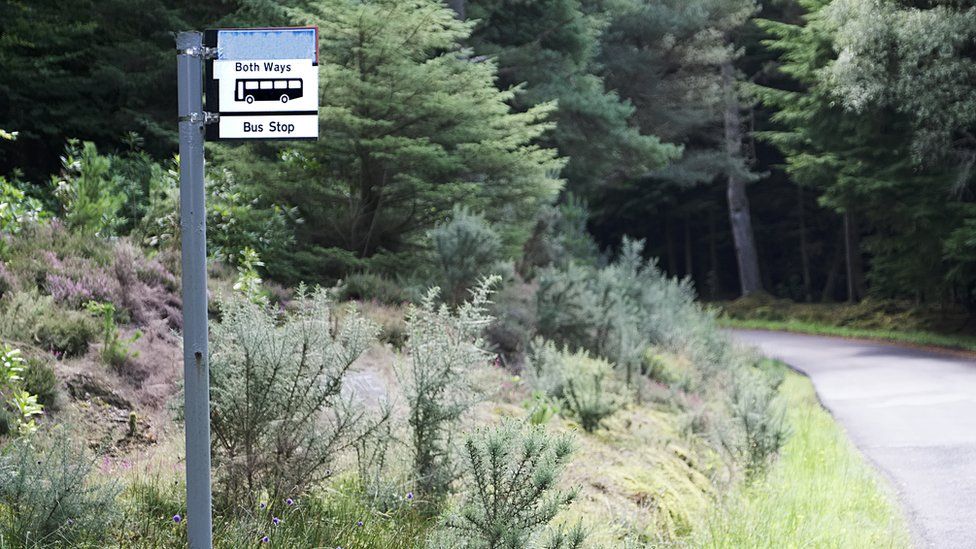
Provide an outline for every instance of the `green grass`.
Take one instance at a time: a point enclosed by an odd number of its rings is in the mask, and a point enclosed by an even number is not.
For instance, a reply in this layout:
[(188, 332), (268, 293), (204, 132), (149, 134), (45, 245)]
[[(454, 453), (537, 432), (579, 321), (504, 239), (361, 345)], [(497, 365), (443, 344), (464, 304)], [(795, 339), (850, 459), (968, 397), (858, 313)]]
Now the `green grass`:
[(855, 549), (860, 548), (901, 548), (910, 546), (910, 539), (905, 522), (890, 492), (875, 470), (868, 465), (830, 415), (817, 402), (812, 386), (806, 377), (790, 372), (781, 390), (787, 402), (792, 433), (780, 456), (765, 476), (733, 493), (723, 505), (713, 511), (697, 533), (691, 546), (714, 548), (783, 548), (806, 547)]
[[(232, 516), (215, 513), (213, 527), (214, 547), (227, 549), (275, 547), (294, 549), (320, 547), (412, 549), (421, 547), (434, 521), (420, 512), (412, 502), (403, 501), (393, 510), (382, 512), (371, 506), (352, 481), (346, 480), (316, 490), (288, 505), (284, 502), (269, 502), (263, 509), (256, 501), (253, 508), (239, 511)], [(182, 483), (155, 479), (140, 479), (128, 487), (124, 499), (125, 515), (113, 534), (118, 547), (165, 548), (187, 546), (186, 521), (174, 522), (173, 516), (185, 514), (184, 493), (185, 487)], [(276, 516), (280, 522), (274, 523)]]
[(849, 338), (868, 339), (968, 351), (976, 351), (976, 337), (960, 335), (951, 335), (922, 331), (904, 331), (900, 330), (856, 328), (841, 326), (835, 326), (812, 322), (796, 320), (784, 320), (734, 319), (723, 317), (720, 322), (724, 327), (784, 331), (817, 335), (825, 335)]

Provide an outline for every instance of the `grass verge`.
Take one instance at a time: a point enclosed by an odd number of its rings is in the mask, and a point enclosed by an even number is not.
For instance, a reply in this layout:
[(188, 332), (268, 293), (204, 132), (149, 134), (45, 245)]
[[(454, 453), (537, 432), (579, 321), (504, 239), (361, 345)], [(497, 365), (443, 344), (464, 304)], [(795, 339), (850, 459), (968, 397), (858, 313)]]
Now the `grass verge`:
[(734, 319), (725, 317), (720, 320), (722, 326), (732, 328), (783, 331), (816, 335), (825, 335), (849, 338), (866, 339), (894, 342), (920, 346), (937, 347), (972, 352), (976, 352), (976, 337), (957, 335), (949, 335), (923, 331), (907, 331), (880, 329), (868, 329), (826, 325), (812, 322), (793, 320), (780, 321), (776, 320)]
[(879, 475), (863, 458), (850, 442), (841, 428), (817, 401), (812, 385), (806, 377), (790, 372), (784, 382), (782, 393), (787, 402), (792, 433), (779, 458), (764, 477), (734, 492), (724, 504), (713, 511), (698, 531), (692, 546), (712, 548), (740, 547), (761, 548), (799, 547), (862, 548), (901, 548), (910, 546), (910, 538), (904, 518)]

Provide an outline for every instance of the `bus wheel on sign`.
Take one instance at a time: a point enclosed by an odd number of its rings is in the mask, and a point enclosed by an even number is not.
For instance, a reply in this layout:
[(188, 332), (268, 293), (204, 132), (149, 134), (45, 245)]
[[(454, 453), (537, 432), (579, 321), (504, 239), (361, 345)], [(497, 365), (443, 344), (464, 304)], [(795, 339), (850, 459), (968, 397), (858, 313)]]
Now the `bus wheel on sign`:
[(245, 99), (246, 103), (251, 104), (254, 102), (254, 96), (252, 95), (248, 95)]
[(287, 95), (283, 95), (280, 97), (280, 101), (283, 103), (287, 103), (289, 99), (289, 96)]

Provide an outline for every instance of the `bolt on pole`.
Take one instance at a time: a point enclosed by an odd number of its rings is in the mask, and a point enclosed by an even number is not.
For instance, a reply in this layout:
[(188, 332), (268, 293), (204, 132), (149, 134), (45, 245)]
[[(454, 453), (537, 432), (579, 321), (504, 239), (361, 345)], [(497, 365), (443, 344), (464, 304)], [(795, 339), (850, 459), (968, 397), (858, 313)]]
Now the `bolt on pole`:
[(204, 133), (205, 117), (203, 112), (202, 67), (203, 59), (202, 32), (182, 32), (177, 35), (180, 179), (180, 218), (182, 254), (183, 329), (187, 508), (186, 524), (190, 549), (210, 549), (212, 545), (212, 513), (209, 396), (207, 279), (206, 254), (206, 221), (204, 179)]

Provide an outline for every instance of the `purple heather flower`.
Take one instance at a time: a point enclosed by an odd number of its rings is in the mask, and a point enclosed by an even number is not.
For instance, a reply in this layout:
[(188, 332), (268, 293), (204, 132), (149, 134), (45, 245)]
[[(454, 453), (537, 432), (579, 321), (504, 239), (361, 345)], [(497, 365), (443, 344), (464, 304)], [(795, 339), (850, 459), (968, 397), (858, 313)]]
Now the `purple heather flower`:
[(294, 505), (295, 501), (291, 498), (287, 498), (285, 501), (286, 505), (290, 506)]
[(409, 500), (413, 500), (414, 496), (413, 492), (408, 492), (406, 495), (406, 499)]
[(274, 525), (277, 525), (281, 523), (281, 519), (277, 517), (273, 517), (272, 521)]
[(262, 543), (269, 543), (270, 541), (270, 539), (266, 534), (261, 540)]
[(173, 516), (172, 519), (174, 523), (178, 523), (182, 522), (183, 519), (182, 519), (181, 515), (177, 514)]
[(66, 524), (69, 526), (70, 526), (74, 524), (74, 520), (70, 518), (66, 520)]
[(362, 527), (364, 524), (365, 523), (361, 520), (357, 522), (357, 526)]
[(261, 502), (259, 506), (261, 510), (262, 509), (264, 509), (268, 506), (267, 505), (265, 502)]

